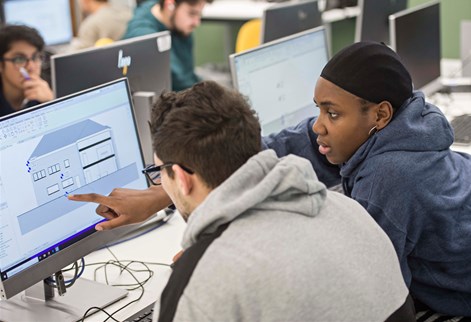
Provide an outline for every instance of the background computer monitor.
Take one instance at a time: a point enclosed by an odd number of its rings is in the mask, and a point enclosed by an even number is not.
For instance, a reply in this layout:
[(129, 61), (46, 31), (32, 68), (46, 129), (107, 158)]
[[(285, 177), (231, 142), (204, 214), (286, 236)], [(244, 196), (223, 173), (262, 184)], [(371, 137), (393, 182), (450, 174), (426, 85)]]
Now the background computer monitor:
[[(96, 205), (71, 201), (65, 196), (70, 193), (89, 193), (94, 192), (106, 195), (115, 187), (142, 189), (149, 187), (141, 171), (144, 165), (136, 130), (126, 78), (4, 117), (0, 119), (0, 237), (0, 298), (1, 319), (7, 321), (69, 321), (71, 315), (81, 318), (89, 307), (107, 305), (126, 295), (126, 291), (79, 278), (64, 296), (41, 302), (25, 299), (20, 292), (43, 280), (96, 249), (103, 246), (135, 227), (131, 226), (109, 231), (96, 232), (94, 226), (104, 219), (95, 212)], [(42, 283), (36, 286), (43, 287)]]
[(462, 66), (462, 76), (467, 77), (471, 77), (471, 20), (462, 20), (460, 26), (460, 54)]
[(123, 77), (128, 77), (132, 93), (140, 91), (154, 92), (159, 95), (164, 89), (171, 90), (170, 56), (171, 40), (169, 31), (164, 31), (143, 36), (115, 42), (109, 45), (93, 48), (71, 53), (55, 55), (51, 57), (52, 87), (57, 98)]
[(300, 32), (306, 30), (314, 28), (322, 25), (322, 16), (317, 4), (317, 0), (306, 1), (290, 2), (274, 5), (266, 9), (263, 14), (261, 34), (262, 36), (261, 42), (264, 43)]
[(388, 19), (389, 15), (396, 13), (407, 8), (407, 0), (359, 0), (360, 15), (356, 18), (355, 40), (356, 42), (361, 41), (372, 41), (383, 42), (386, 44), (390, 44), (389, 33), (389, 21)]
[(422, 5), (405, 10), (390, 16), (391, 47), (395, 50), (410, 73), (415, 89), (423, 90), (426, 94), (430, 94), (439, 89), (440, 85), (439, 79), (440, 75), (441, 44), (440, 41), (440, 5), (439, 1), (433, 1)]
[(55, 45), (69, 43), (73, 37), (73, 26), (71, 16), (70, 0), (3, 0), (3, 11), (5, 23), (10, 24), (24, 24), (37, 29), (44, 39), (46, 45)]
[(316, 114), (315, 104), (313, 102), (313, 94), (315, 85), (322, 69), (328, 60), (328, 50), (324, 26), (283, 38), (250, 50), (230, 56), (231, 71), (234, 85), (240, 92), (248, 97), (252, 106), (258, 114), (262, 127), (263, 136), (276, 132), (289, 126), (295, 125), (305, 118)]

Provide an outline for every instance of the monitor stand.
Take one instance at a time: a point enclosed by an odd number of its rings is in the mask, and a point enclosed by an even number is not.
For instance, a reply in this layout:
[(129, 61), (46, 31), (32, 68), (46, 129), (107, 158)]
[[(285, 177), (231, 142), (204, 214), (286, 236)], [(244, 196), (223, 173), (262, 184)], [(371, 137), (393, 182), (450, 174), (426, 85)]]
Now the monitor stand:
[(154, 104), (156, 100), (156, 94), (153, 92), (144, 92), (134, 92), (133, 97), (134, 113), (136, 120), (138, 131), (140, 141), (144, 159), (146, 165), (154, 163), (153, 158), (153, 152), (152, 141), (149, 122), (150, 122), (152, 109)]
[[(103, 308), (125, 297), (129, 293), (125, 290), (96, 282), (82, 278), (79, 278), (67, 291), (63, 296), (56, 295), (50, 299), (45, 300), (45, 294), (44, 281), (36, 284), (27, 290), (7, 300), (0, 301), (0, 321), (77, 321), (81, 320), (85, 312), (92, 307), (98, 307)], [(90, 311), (87, 316), (96, 312), (97, 311)]]

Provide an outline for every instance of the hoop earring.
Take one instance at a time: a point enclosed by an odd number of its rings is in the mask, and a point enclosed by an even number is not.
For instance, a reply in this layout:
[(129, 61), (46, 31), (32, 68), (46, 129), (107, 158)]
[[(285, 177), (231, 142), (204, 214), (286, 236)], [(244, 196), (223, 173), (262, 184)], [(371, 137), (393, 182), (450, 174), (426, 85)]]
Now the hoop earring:
[(368, 133), (368, 136), (370, 136), (374, 135), (377, 131), (377, 126), (375, 125), (376, 126), (372, 127)]

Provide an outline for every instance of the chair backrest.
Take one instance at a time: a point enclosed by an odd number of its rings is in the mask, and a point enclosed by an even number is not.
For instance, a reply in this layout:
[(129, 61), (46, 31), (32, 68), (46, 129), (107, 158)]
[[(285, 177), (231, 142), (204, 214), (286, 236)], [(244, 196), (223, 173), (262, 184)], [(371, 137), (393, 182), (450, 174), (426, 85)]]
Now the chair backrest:
[(105, 38), (101, 38), (96, 41), (94, 45), (96, 47), (104, 46), (110, 44), (114, 42), (114, 40), (113, 39), (104, 37)]
[(237, 53), (249, 49), (256, 47), (260, 45), (261, 31), (261, 19), (252, 19), (243, 24), (240, 29), (237, 35), (235, 51)]

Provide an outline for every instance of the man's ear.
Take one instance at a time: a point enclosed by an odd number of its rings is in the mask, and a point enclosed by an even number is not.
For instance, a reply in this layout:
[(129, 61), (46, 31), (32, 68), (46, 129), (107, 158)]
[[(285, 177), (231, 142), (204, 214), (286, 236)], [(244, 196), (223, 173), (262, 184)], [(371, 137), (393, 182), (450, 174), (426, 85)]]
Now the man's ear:
[(388, 101), (381, 101), (383, 102), (379, 103), (376, 111), (376, 120), (377, 130), (380, 130), (387, 126), (392, 119), (394, 111), (392, 106), (390, 102)]
[(193, 180), (192, 175), (187, 172), (180, 167), (180, 166), (176, 164), (172, 166), (172, 169), (174, 173), (177, 186), (183, 195), (189, 195), (191, 192), (193, 188)]

